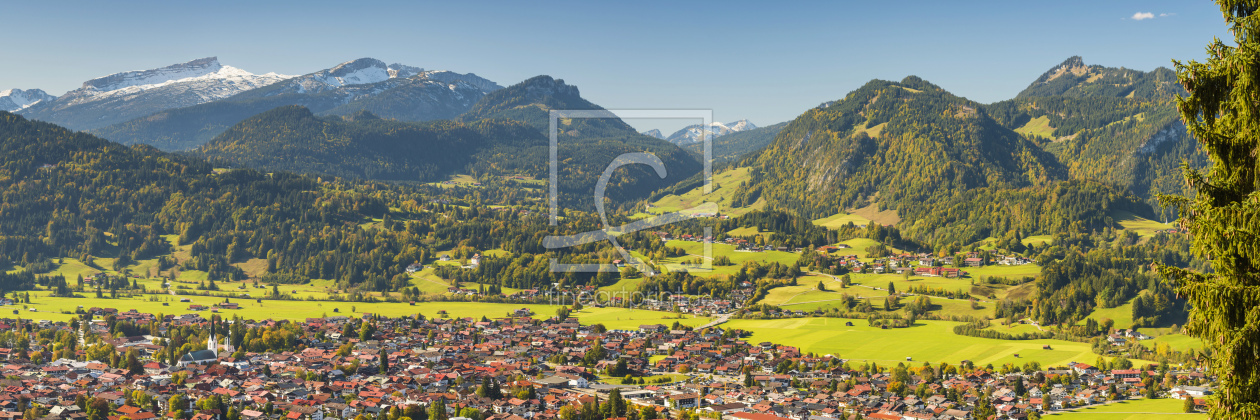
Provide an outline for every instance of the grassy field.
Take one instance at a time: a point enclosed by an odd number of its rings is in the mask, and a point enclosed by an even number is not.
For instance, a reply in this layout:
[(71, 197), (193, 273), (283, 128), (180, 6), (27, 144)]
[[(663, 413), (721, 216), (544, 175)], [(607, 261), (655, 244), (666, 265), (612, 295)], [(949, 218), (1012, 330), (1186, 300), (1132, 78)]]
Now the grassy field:
[(1156, 337), (1153, 341), (1157, 343), (1167, 344), (1170, 348), (1175, 349), (1187, 350), (1192, 349), (1203, 349), (1203, 343), (1201, 339), (1181, 334), (1166, 334)]
[(1050, 243), (1053, 239), (1051, 235), (1035, 235), (1023, 238), (1022, 242), (1026, 245), (1036, 243), (1039, 245), (1046, 243)]
[[(986, 339), (953, 334), (952, 327), (958, 323), (943, 321), (919, 321), (914, 327), (884, 330), (867, 326), (867, 321), (832, 318), (797, 318), (774, 320), (731, 320), (726, 325), (752, 332), (749, 342), (768, 341), (798, 346), (803, 352), (834, 355), (838, 357), (887, 363), (904, 362), (906, 357), (912, 357), (915, 362), (944, 362), (955, 364), (968, 359), (979, 365), (1014, 363), (1019, 365), (1036, 360), (1043, 366), (1063, 366), (1072, 361), (1093, 362), (1098, 356), (1091, 351), (1089, 344), (1058, 340), (1031, 340), (1021, 341)], [(1041, 349), (1046, 344), (1052, 345), (1052, 350)], [(851, 322), (856, 326), (846, 327), (845, 322)]]
[(727, 232), (728, 235), (733, 236), (745, 237), (746, 236), (754, 236), (758, 234), (765, 233), (771, 233), (769, 232), (761, 232), (757, 227), (753, 227), (743, 227), (734, 229)]
[(860, 216), (842, 212), (823, 218), (818, 219), (811, 221), (815, 225), (825, 227), (829, 229), (837, 229), (842, 226), (844, 226), (851, 222), (855, 225), (864, 226), (870, 223), (870, 220)]
[(1201, 413), (1183, 413), (1183, 401), (1175, 399), (1136, 399), (1114, 402), (1109, 404), (1089, 407), (1051, 415), (1055, 420), (1207, 420), (1209, 415)]
[(600, 291), (612, 293), (615, 292), (632, 292), (636, 290), (640, 284), (646, 281), (646, 277), (640, 276), (640, 277), (628, 279), (619, 277), (619, 280), (613, 284), (599, 288)]
[(1053, 138), (1053, 134), (1054, 128), (1050, 126), (1049, 118), (1046, 116), (1041, 116), (1031, 120), (1023, 126), (1015, 129), (1016, 132), (1026, 135), (1033, 135), (1046, 138)]
[[(736, 274), (745, 261), (774, 262), (790, 265), (799, 259), (800, 255), (796, 253), (775, 251), (755, 252), (737, 251), (735, 246), (721, 243), (713, 243), (712, 248), (714, 257), (727, 256), (732, 261), (733, 265), (727, 266), (715, 266), (711, 272), (697, 271), (693, 270), (693, 274), (705, 277), (723, 275), (731, 275)], [(666, 269), (671, 270), (686, 268), (682, 263), (693, 260), (704, 253), (704, 243), (692, 241), (667, 241), (666, 246), (683, 248), (690, 255), (676, 258), (669, 258), (664, 261)]]
[(709, 194), (705, 195), (702, 187), (697, 188), (679, 195), (668, 195), (651, 204), (647, 211), (648, 213), (659, 214), (682, 211), (700, 206), (707, 203), (712, 203), (704, 208), (699, 212), (720, 212), (727, 215), (738, 216), (753, 210), (763, 209), (766, 204), (764, 200), (759, 200), (751, 205), (743, 207), (736, 207), (732, 206), (731, 200), (741, 183), (750, 180), (749, 168), (736, 168), (715, 174), (712, 179), (715, 189)]
[[(838, 307), (843, 304), (842, 296), (846, 294), (861, 299), (870, 299), (873, 306), (882, 311), (883, 299), (888, 296), (887, 285), (891, 281), (898, 290), (906, 291), (912, 286), (925, 286), (950, 290), (967, 290), (973, 287), (967, 279), (950, 279), (935, 277), (911, 277), (907, 279), (901, 275), (867, 274), (850, 274), (853, 285), (843, 289), (839, 280), (833, 280), (828, 276), (814, 275), (800, 278), (797, 286), (778, 287), (769, 291), (762, 303), (778, 305), (785, 309), (808, 311)], [(930, 298), (935, 308), (933, 312), (949, 315), (960, 315), (983, 316), (992, 315), (992, 307), (982, 303), (978, 309), (973, 309), (969, 301), (962, 299), (950, 299), (932, 296)], [(817, 289), (818, 281), (822, 281), (827, 290), (821, 291)]]
[(1118, 221), (1124, 229), (1133, 231), (1144, 237), (1153, 236), (1160, 230), (1165, 230), (1176, 226), (1171, 223), (1163, 223), (1141, 217), (1126, 211), (1117, 211), (1112, 213), (1112, 217), (1118, 220)]
[(877, 204), (871, 204), (865, 207), (848, 211), (853, 214), (884, 225), (896, 225), (901, 219), (894, 209), (879, 210)]
[(475, 186), (478, 182), (477, 180), (469, 175), (459, 174), (461, 175), (452, 175), (447, 181), (432, 183), (429, 185), (437, 186), (441, 188), (452, 188), (457, 186), (466, 187)]
[(1027, 276), (1030, 277), (1035, 277), (1040, 274), (1041, 270), (1040, 266), (1033, 264), (1027, 264), (1023, 265), (1014, 265), (1010, 266), (1004, 265), (992, 265), (981, 267), (975, 267), (963, 268), (969, 275), (969, 277), (977, 279), (982, 276), (989, 277), (997, 277), (1018, 278)]
[[(1139, 332), (1156, 337), (1151, 341), (1142, 342), (1149, 347), (1154, 347), (1154, 343), (1167, 344), (1171, 349), (1183, 351), (1202, 348), (1201, 340), (1181, 334), (1173, 334), (1167, 326), (1158, 328), (1140, 328)], [(1133, 325), (1132, 310), (1132, 303), (1131, 301), (1113, 308), (1096, 308), (1088, 317), (1100, 322), (1106, 319), (1114, 320), (1114, 328), (1129, 328)]]
[(842, 249), (836, 250), (834, 254), (841, 255), (856, 255), (860, 258), (867, 258), (866, 248), (879, 244), (879, 242), (871, 239), (863, 238), (853, 238), (840, 242), (840, 244), (845, 244), (850, 246), (852, 248), (846, 249)]
[[(370, 313), (392, 316), (419, 314), (431, 317), (443, 309), (450, 317), (503, 317), (510, 311), (524, 307), (530, 308), (538, 318), (552, 317), (560, 306), (464, 302), (423, 302), (412, 305), (405, 303), (384, 303), (265, 300), (261, 303), (248, 299), (230, 299), (242, 307), (237, 310), (221, 310), (217, 313), (225, 317), (240, 316), (247, 319), (285, 319), (302, 320), (306, 318), (338, 315), (353, 316), (357, 314)], [(180, 314), (196, 312), (188, 309), (189, 304), (209, 305), (222, 302), (221, 297), (153, 295), (159, 300), (151, 301), (148, 296), (136, 298), (66, 298), (50, 297), (44, 292), (35, 292), (31, 304), (25, 305), (38, 311), (19, 310), (21, 318), (66, 321), (75, 316), (61, 311), (73, 312), (78, 306), (115, 308), (125, 312), (131, 309), (146, 313)], [(687, 316), (682, 319), (673, 319), (677, 316), (671, 313), (620, 308), (586, 308), (572, 314), (586, 324), (602, 323), (610, 329), (632, 329), (641, 324), (659, 323), (669, 325), (676, 321), (688, 325), (697, 326), (710, 322), (709, 318)], [(181, 298), (191, 299), (192, 303), (180, 303)], [(212, 313), (202, 310), (203, 316), (208, 317)]]

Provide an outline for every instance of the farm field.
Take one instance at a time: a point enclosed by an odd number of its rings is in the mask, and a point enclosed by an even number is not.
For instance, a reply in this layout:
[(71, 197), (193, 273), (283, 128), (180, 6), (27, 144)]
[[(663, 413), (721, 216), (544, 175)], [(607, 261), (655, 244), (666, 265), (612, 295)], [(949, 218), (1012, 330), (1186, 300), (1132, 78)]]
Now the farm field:
[(715, 187), (710, 194), (704, 195), (702, 186), (678, 195), (668, 195), (649, 205), (646, 213), (659, 214), (682, 211), (700, 206), (706, 203), (711, 203), (701, 212), (719, 212), (733, 217), (764, 208), (765, 200), (759, 200), (751, 205), (742, 207), (733, 207), (731, 200), (741, 183), (750, 179), (749, 168), (737, 168), (713, 174), (712, 181)]
[(1050, 122), (1048, 117), (1043, 115), (1030, 120), (1022, 126), (1013, 130), (1019, 133), (1027, 135), (1033, 135), (1045, 138), (1053, 138), (1053, 134), (1054, 128), (1050, 126)]
[(1057, 420), (1207, 420), (1209, 416), (1203, 413), (1186, 413), (1182, 411), (1183, 401), (1175, 399), (1137, 399), (1114, 402), (1106, 405), (1088, 407), (1066, 412), (1051, 414), (1046, 417)]
[(1116, 211), (1111, 214), (1120, 224), (1124, 229), (1133, 231), (1144, 237), (1154, 236), (1160, 230), (1165, 230), (1176, 226), (1171, 223), (1163, 223), (1138, 216), (1130, 212), (1124, 211)]
[(646, 281), (646, 277), (642, 276), (638, 276), (640, 277), (627, 279), (625, 278), (620, 278), (616, 283), (606, 286), (600, 287), (599, 291), (611, 293), (621, 293), (623, 292), (628, 293), (637, 290), (639, 285)]
[[(715, 266), (711, 272), (693, 271), (693, 274), (704, 277), (722, 275), (732, 275), (737, 273), (745, 261), (772, 262), (778, 262), (786, 265), (790, 265), (799, 259), (800, 255), (792, 252), (769, 251), (759, 252), (737, 251), (735, 246), (722, 243), (713, 243), (712, 248), (714, 257), (723, 256), (729, 257), (733, 265), (727, 266)], [(692, 241), (675, 241), (667, 241), (666, 246), (682, 248), (690, 255), (668, 259), (664, 261), (666, 269), (671, 270), (686, 268), (682, 263), (693, 260), (704, 253), (704, 243)]]
[(867, 258), (867, 253), (866, 248), (879, 244), (879, 242), (871, 239), (863, 238), (852, 238), (839, 243), (848, 245), (852, 248), (848, 249), (841, 249), (836, 251), (836, 254), (845, 255), (856, 255), (860, 258)]
[(1044, 243), (1048, 243), (1052, 242), (1053, 238), (1049, 235), (1036, 235), (1023, 238), (1022, 242), (1026, 245), (1034, 243), (1040, 245)]
[(969, 277), (977, 279), (982, 276), (989, 277), (1005, 277), (1013, 279), (1023, 277), (1034, 277), (1040, 274), (1041, 270), (1040, 266), (1033, 264), (1026, 264), (1022, 265), (990, 265), (982, 267), (965, 267), (961, 269), (968, 273)]
[(852, 223), (855, 225), (862, 226), (869, 224), (870, 220), (864, 217), (852, 214), (842, 212), (824, 218), (816, 219), (811, 222), (815, 225), (825, 227), (829, 229), (837, 229), (842, 226)]
[(767, 233), (772, 233), (770, 232), (761, 232), (757, 227), (753, 227), (743, 227), (734, 229), (727, 232), (727, 234), (731, 236), (746, 237), (754, 236), (758, 234)]
[(479, 182), (471, 176), (464, 174), (452, 175), (447, 181), (433, 183), (429, 184), (435, 186), (442, 188), (452, 188), (456, 186), (467, 187), (473, 186)]
[[(888, 363), (905, 362), (905, 357), (912, 357), (915, 363), (927, 362), (956, 364), (964, 360), (970, 360), (980, 366), (991, 364), (998, 366), (1007, 363), (1022, 364), (1036, 360), (1043, 366), (1065, 366), (1072, 361), (1094, 361), (1098, 356), (1091, 351), (1089, 344), (1058, 340), (1030, 340), (1022, 341), (987, 339), (953, 334), (952, 327), (958, 323), (946, 321), (919, 321), (914, 327), (884, 330), (867, 326), (866, 320), (853, 320), (837, 318), (793, 318), (768, 320), (731, 320), (726, 325), (752, 332), (749, 342), (767, 341), (798, 346), (802, 352), (833, 355), (843, 358)], [(1048, 344), (1053, 347), (1050, 351), (1041, 348)], [(845, 326), (845, 322), (852, 322), (854, 327)]]
[[(450, 317), (504, 317), (511, 311), (524, 307), (532, 310), (536, 317), (551, 317), (560, 306), (470, 302), (420, 302), (415, 304), (380, 302), (374, 303), (352, 302), (262, 300), (262, 304), (250, 299), (231, 299), (242, 307), (236, 310), (221, 310), (217, 313), (224, 317), (240, 316), (247, 319), (281, 319), (302, 320), (306, 318), (338, 315), (357, 316), (367, 313), (395, 316), (421, 314), (430, 317), (437, 316), (439, 310), (445, 310)], [(43, 292), (33, 293), (33, 303), (24, 305), (39, 312), (32, 312), (13, 305), (23, 319), (46, 319), (56, 321), (67, 321), (76, 316), (72, 314), (78, 306), (115, 308), (122, 312), (133, 309), (147, 313), (180, 314), (197, 312), (187, 309), (190, 304), (209, 305), (222, 302), (222, 297), (153, 295), (131, 298), (69, 298), (51, 297)], [(601, 323), (611, 329), (634, 329), (640, 325), (657, 323), (669, 325), (676, 321), (686, 325), (697, 326), (710, 322), (710, 318), (686, 316), (680, 320), (672, 313), (620, 308), (596, 308), (590, 307), (570, 314), (585, 324)], [(179, 303), (180, 298), (189, 298), (192, 302)], [(202, 316), (209, 317), (211, 312), (201, 310)], [(159, 299), (151, 302), (150, 296)]]

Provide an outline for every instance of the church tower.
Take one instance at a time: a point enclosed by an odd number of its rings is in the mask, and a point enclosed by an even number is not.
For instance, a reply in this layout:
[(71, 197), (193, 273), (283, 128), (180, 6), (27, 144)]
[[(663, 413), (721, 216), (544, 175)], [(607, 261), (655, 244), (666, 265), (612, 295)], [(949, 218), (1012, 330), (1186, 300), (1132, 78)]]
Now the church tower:
[(217, 341), (215, 335), (215, 330), (214, 325), (212, 322), (210, 332), (207, 343), (207, 349), (213, 353), (216, 358), (218, 357), (218, 350)]

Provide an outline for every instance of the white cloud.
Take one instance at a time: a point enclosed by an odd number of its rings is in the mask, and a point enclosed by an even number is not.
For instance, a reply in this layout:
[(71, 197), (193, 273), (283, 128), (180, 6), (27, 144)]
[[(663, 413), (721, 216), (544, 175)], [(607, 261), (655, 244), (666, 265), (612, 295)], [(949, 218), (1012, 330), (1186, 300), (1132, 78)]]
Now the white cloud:
[(1140, 20), (1152, 19), (1156, 18), (1154, 14), (1149, 12), (1136, 12), (1130, 19), (1135, 20), (1141, 21)]

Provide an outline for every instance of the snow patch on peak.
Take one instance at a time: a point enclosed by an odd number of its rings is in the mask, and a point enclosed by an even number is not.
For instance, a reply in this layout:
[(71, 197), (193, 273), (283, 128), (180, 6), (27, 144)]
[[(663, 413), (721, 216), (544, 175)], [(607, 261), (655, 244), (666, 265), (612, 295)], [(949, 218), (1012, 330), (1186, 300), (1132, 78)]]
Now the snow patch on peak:
[(0, 110), (5, 111), (12, 112), (28, 108), (41, 102), (55, 100), (54, 96), (50, 95), (39, 89), (30, 89), (26, 90), (18, 89), (9, 89), (0, 91)]
[(442, 70), (440, 71), (425, 71), (420, 73), (421, 77), (431, 80), (447, 83), (464, 82), (476, 87), (484, 93), (492, 92), (504, 88), (493, 81), (477, 76), (473, 73), (462, 74), (449, 71)]
[(727, 127), (737, 132), (751, 130), (758, 127), (746, 119), (742, 119), (735, 122), (727, 124)]
[(409, 66), (397, 63), (393, 63), (387, 67), (390, 77), (395, 78), (407, 78), (419, 74), (424, 73), (425, 69), (419, 67)]
[(662, 133), (659, 129), (653, 129), (640, 133), (646, 136), (654, 137), (660, 139), (665, 139), (664, 135)]
[(724, 124), (720, 122), (712, 122), (707, 126), (699, 124), (686, 127), (669, 136), (666, 140), (679, 145), (683, 145), (693, 143), (700, 142), (702, 138), (711, 139), (732, 133), (750, 130), (757, 128), (754, 124), (745, 119), (728, 124)]
[(364, 58), (343, 63), (326, 71), (320, 80), (326, 85), (336, 87), (376, 83), (390, 79), (391, 75), (388, 66), (382, 61), (369, 58)]
[(223, 68), (216, 57), (209, 57), (157, 69), (123, 72), (85, 81), (81, 89), (102, 92), (106, 92), (134, 86), (153, 85), (173, 81), (203, 76), (217, 72)]
[[(65, 95), (70, 104), (75, 104), (101, 100), (108, 98), (123, 97), (161, 88), (173, 88), (194, 93), (204, 102), (225, 98), (240, 92), (272, 84), (293, 77), (272, 72), (260, 76), (238, 68), (219, 64), (216, 59), (213, 64), (214, 71), (206, 72), (199, 70), (179, 70), (167, 72), (157, 75), (150, 73), (150, 77), (127, 77), (123, 82), (109, 85), (113, 89), (99, 90), (94, 82), (106, 78), (96, 79), (85, 83), (83, 88)], [(145, 81), (153, 83), (140, 83)]]

